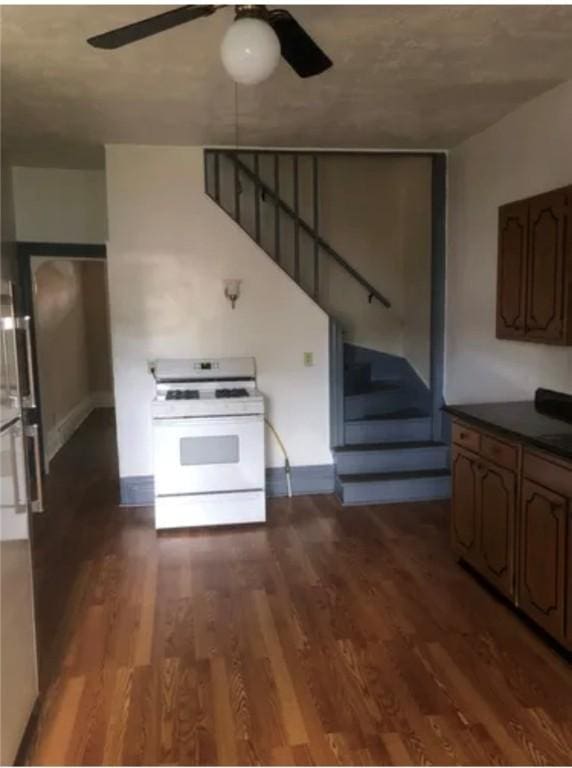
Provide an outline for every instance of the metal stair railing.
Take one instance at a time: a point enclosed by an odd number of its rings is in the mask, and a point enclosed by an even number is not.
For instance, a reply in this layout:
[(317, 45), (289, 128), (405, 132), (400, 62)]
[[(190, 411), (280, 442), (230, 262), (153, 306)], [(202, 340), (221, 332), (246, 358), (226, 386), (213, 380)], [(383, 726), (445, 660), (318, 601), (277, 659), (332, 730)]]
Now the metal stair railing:
[[(262, 151), (214, 149), (205, 149), (205, 185), (207, 194), (234, 218), (240, 226), (248, 232), (241, 215), (241, 174), (252, 182), (254, 190), (254, 232), (250, 234), (257, 243), (261, 245), (261, 217), (260, 206), (261, 198), (270, 200), (274, 207), (274, 259), (281, 267), (280, 211), (294, 224), (294, 259), (293, 274), (286, 269), (288, 274), (319, 303), (320, 291), (320, 253), (323, 252), (366, 290), (369, 302), (376, 298), (386, 309), (391, 307), (390, 301), (353, 267), (327, 242), (319, 235), (319, 177), (318, 154), (311, 154), (312, 180), (311, 202), (313, 226), (300, 216), (299, 156), (308, 157), (308, 153)], [(311, 292), (302, 285), (300, 259), (300, 232), (310, 237), (313, 247), (313, 288)], [(292, 207), (280, 196), (280, 156), (285, 154), (292, 157)], [(228, 211), (222, 203), (221, 168), (221, 158), (232, 163), (233, 211)], [(262, 155), (273, 160), (273, 183), (269, 184), (261, 178), (259, 163)], [(240, 156), (252, 158), (252, 167), (242, 160)]]

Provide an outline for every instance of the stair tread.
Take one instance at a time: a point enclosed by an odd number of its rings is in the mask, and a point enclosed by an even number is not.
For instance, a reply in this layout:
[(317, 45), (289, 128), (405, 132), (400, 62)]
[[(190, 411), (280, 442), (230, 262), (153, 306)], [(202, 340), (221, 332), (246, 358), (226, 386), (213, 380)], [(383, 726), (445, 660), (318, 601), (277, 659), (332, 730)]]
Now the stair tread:
[(435, 469), (433, 470), (416, 470), (398, 471), (378, 473), (350, 474), (342, 474), (338, 475), (338, 480), (342, 483), (361, 483), (381, 481), (394, 480), (421, 479), (435, 477), (449, 477), (450, 473), (448, 469)]
[(373, 452), (374, 451), (382, 451), (401, 450), (425, 448), (444, 448), (448, 447), (446, 443), (431, 441), (395, 441), (393, 442), (351, 444), (334, 448), (334, 452), (338, 453), (349, 452), (353, 453), (363, 451)]
[(387, 392), (385, 393), (400, 391), (406, 391), (406, 388), (401, 383), (389, 381), (372, 381), (368, 386), (368, 387), (358, 392), (354, 392), (350, 394), (346, 395), (346, 397), (361, 397), (370, 394), (377, 394)]
[(366, 415), (358, 418), (350, 419), (345, 419), (346, 423), (366, 422), (377, 421), (384, 421), (404, 419), (431, 418), (427, 412), (415, 407), (406, 408), (382, 414), (378, 414)]

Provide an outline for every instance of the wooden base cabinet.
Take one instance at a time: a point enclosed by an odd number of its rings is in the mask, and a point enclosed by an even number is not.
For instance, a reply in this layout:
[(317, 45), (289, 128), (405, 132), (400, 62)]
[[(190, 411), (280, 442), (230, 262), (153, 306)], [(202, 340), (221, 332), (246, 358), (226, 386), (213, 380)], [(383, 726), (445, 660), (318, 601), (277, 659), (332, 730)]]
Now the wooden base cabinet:
[(509, 597), (513, 597), (515, 589), (515, 535), (516, 513), (516, 489), (517, 481), (516, 474), (512, 471), (501, 468), (484, 461), (480, 471), (479, 494), (479, 547), (482, 563), (482, 574)]
[(451, 535), (454, 549), (461, 556), (470, 563), (477, 566), (479, 562), (477, 539), (478, 524), (478, 511), (477, 488), (479, 481), (477, 467), (477, 461), (474, 455), (460, 448), (454, 447), (452, 458), (452, 482), (453, 488), (451, 522)]
[(519, 600), (521, 609), (553, 636), (568, 647), (572, 648), (572, 515), (572, 462), (567, 462), (556, 457), (530, 450), (525, 450), (523, 460), (523, 473), (520, 512), (520, 531)]
[(455, 421), (453, 429), (452, 467), (453, 489), (451, 511), (451, 538), (454, 551), (547, 632), (567, 648), (572, 650), (572, 463), (525, 448), (470, 426)]
[(472, 565), (495, 586), (510, 598), (514, 595), (515, 565), (516, 473), (498, 466), (458, 446), (454, 446), (452, 462), (453, 493), (452, 498), (451, 531), (453, 546), (457, 554)]
[(568, 502), (565, 498), (534, 482), (525, 478), (522, 485), (522, 498), (520, 512), (520, 542), (519, 601), (520, 607), (532, 618), (554, 636), (562, 639), (564, 632), (565, 606), (566, 524)]

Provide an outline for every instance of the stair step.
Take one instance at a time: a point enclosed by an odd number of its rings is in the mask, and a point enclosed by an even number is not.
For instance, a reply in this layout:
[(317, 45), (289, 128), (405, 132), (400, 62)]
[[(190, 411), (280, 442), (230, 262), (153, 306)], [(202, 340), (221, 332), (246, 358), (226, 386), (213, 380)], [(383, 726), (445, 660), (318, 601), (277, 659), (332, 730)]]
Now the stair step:
[(341, 474), (364, 474), (397, 471), (428, 470), (447, 469), (449, 460), (449, 449), (447, 444), (429, 441), (405, 441), (403, 442), (369, 443), (351, 445), (335, 449), (334, 454), (337, 472)]
[(356, 396), (364, 394), (365, 395), (378, 392), (383, 392), (392, 391), (396, 389), (402, 388), (404, 384), (403, 380), (399, 378), (376, 380), (369, 378), (366, 381), (364, 376), (362, 389), (358, 392), (350, 393), (352, 394), (346, 393), (346, 396)]
[(346, 395), (344, 402), (344, 411), (346, 420), (352, 420), (372, 416), (379, 416), (399, 410), (418, 406), (420, 403), (416, 393), (403, 384), (400, 379), (380, 381), (372, 381), (367, 390)]
[(368, 363), (353, 363), (344, 365), (344, 392), (349, 395), (365, 391), (369, 388), (371, 381), (371, 365)]
[(336, 482), (336, 491), (344, 505), (351, 505), (444, 499), (450, 497), (451, 479), (449, 470), (428, 470), (426, 471), (413, 471), (338, 475)]
[(369, 415), (363, 418), (346, 420), (344, 425), (345, 443), (351, 445), (369, 443), (427, 441), (431, 439), (432, 419), (423, 411), (417, 408), (405, 408), (390, 413)]

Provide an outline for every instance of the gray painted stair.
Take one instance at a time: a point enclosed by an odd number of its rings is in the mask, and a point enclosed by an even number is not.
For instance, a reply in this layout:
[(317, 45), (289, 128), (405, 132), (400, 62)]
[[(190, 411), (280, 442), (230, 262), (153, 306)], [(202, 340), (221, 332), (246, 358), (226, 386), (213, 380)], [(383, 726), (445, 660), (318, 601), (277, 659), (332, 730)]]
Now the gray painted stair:
[(413, 406), (419, 407), (421, 403), (414, 392), (400, 379), (386, 379), (388, 380), (374, 381), (370, 382), (368, 390), (346, 395), (344, 399), (345, 420), (353, 420), (375, 415), (380, 415)]
[(336, 491), (344, 505), (351, 505), (444, 499), (450, 496), (451, 481), (449, 471), (443, 470), (420, 470), (401, 472), (357, 474), (341, 474), (336, 477)]
[(344, 425), (345, 437), (345, 445), (351, 445), (369, 443), (427, 441), (431, 439), (432, 425), (431, 418), (418, 408), (411, 407), (379, 415), (371, 415), (364, 418), (346, 420)]
[(371, 365), (367, 363), (346, 364), (344, 371), (344, 394), (350, 395), (369, 392), (371, 381)]
[(346, 345), (345, 351), (346, 359), (344, 382), (344, 445), (334, 449), (336, 473), (336, 492), (344, 505), (352, 505), (440, 499), (450, 497), (449, 450), (447, 444), (432, 441), (432, 421), (429, 415), (430, 405), (430, 393), (405, 359)]
[(449, 447), (442, 443), (427, 441), (415, 441), (374, 444), (360, 444), (334, 449), (334, 455), (337, 474), (347, 475), (364, 473), (368, 474), (400, 471), (433, 470), (447, 469), (449, 462)]

